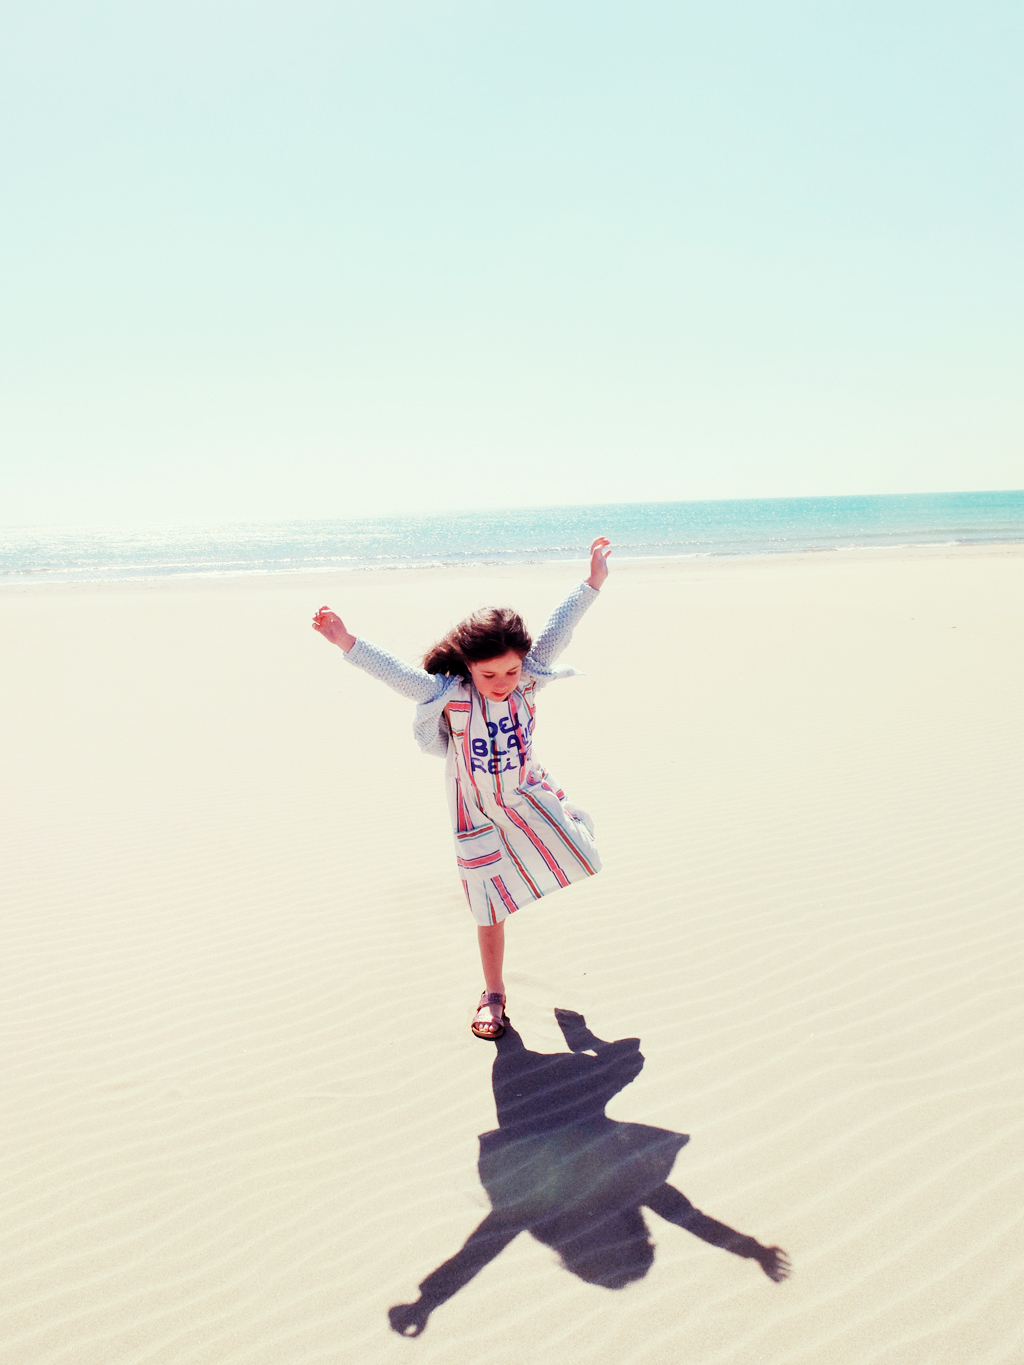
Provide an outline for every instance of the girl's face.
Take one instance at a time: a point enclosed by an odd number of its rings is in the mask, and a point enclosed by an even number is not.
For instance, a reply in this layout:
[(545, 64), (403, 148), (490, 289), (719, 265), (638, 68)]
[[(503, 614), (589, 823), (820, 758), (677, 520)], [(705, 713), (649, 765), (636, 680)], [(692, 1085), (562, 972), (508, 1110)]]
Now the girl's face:
[(474, 684), (482, 696), (489, 700), (496, 701), (504, 701), (519, 683), (522, 675), (522, 657), (512, 650), (503, 655), (489, 660), (467, 663)]

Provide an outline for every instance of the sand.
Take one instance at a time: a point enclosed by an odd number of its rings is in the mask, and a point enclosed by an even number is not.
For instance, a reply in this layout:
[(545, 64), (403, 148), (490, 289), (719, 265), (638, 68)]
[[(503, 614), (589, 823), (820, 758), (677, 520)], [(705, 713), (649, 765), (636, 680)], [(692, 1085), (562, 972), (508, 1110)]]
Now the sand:
[(620, 1291), (586, 1283), (524, 1233), (433, 1315), (415, 1342), (391, 1332), (386, 1313), (460, 1246), (490, 1207), (477, 1174), (478, 1135), (494, 1127), (492, 1048), (467, 1030), (479, 983), (472, 924), (454, 876), (439, 762), (414, 748), (410, 705), (346, 664), (308, 625), (313, 609), (329, 602), (356, 632), (413, 658), (452, 620), (483, 601), (515, 603), (535, 625), (580, 575), (576, 566), (6, 589), (0, 595), (3, 650), (3, 1216), (0, 1238), (0, 1361), (16, 1365), (303, 1365), (314, 1362), (828, 1365), (973, 1365), (1024, 1360), (1020, 972), (1024, 548), (1003, 546), (785, 556), (761, 560), (620, 563), (565, 657), (586, 672), (542, 694), (536, 751), (597, 823), (604, 873), (524, 911), (509, 924), (509, 1014), (529, 1050), (566, 1052), (552, 1009), (578, 1010), (602, 1040), (639, 1037), (646, 1066), (609, 1104), (609, 1117), (691, 1135), (670, 1180), (706, 1213), (791, 1255), (793, 1277), (775, 1285), (756, 1266), (648, 1213), (657, 1254), (648, 1275)]

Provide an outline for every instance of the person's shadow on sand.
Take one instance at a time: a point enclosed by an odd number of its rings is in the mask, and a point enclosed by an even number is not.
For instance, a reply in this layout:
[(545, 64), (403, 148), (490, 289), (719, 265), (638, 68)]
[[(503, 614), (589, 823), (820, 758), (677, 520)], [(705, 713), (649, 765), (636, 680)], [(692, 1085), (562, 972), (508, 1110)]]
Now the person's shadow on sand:
[(492, 1080), (499, 1128), (480, 1137), (479, 1175), (493, 1207), (462, 1248), (421, 1282), (419, 1300), (389, 1309), (391, 1327), (404, 1336), (418, 1336), (424, 1329), (431, 1312), (449, 1299), (524, 1230), (557, 1251), (565, 1268), (591, 1283), (615, 1290), (643, 1277), (653, 1263), (654, 1251), (641, 1210), (646, 1207), (714, 1246), (757, 1261), (768, 1278), (778, 1282), (789, 1276), (789, 1260), (779, 1247), (767, 1247), (700, 1212), (666, 1180), (688, 1136), (655, 1127), (614, 1121), (603, 1113), (609, 1100), (639, 1075), (644, 1063), (637, 1038), (605, 1043), (590, 1031), (583, 1016), (556, 1008), (555, 1015), (572, 1052), (544, 1054), (529, 1051), (510, 1024), (497, 1044)]

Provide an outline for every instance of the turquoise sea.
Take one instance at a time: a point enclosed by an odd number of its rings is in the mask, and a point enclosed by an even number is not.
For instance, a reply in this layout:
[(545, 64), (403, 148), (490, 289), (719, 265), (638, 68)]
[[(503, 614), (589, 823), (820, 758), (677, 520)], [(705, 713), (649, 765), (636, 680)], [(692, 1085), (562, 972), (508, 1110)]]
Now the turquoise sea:
[(157, 579), (185, 576), (222, 576), (551, 561), (582, 558), (595, 534), (608, 535), (619, 558), (760, 555), (812, 550), (853, 550), (863, 547), (1024, 541), (1024, 491), (590, 505), (337, 520), (145, 527), (0, 530), (0, 582), (14, 583)]

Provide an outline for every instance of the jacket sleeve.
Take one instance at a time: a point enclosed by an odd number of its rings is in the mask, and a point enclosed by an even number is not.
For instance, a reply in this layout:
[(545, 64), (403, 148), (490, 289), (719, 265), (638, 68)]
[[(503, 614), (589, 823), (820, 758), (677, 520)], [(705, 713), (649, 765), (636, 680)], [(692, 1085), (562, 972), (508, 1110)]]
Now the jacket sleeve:
[(524, 661), (524, 669), (529, 673), (531, 660), (547, 671), (571, 641), (573, 630), (587, 610), (600, 594), (585, 581), (580, 583), (552, 613)]
[(446, 675), (434, 675), (408, 664), (362, 638), (357, 638), (355, 643), (344, 657), (348, 662), (388, 685), (401, 695), (418, 703), (424, 703), (432, 701), (444, 692), (450, 681)]

